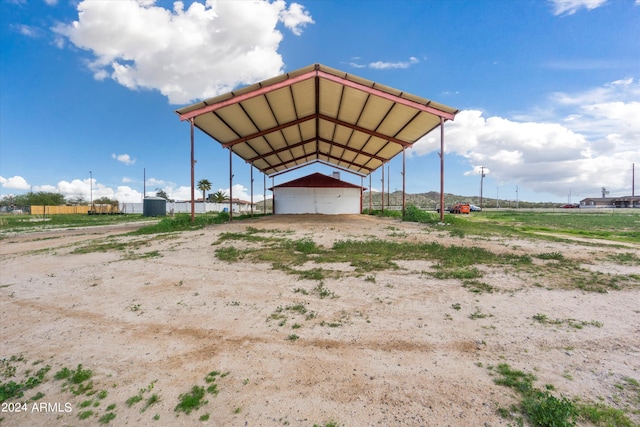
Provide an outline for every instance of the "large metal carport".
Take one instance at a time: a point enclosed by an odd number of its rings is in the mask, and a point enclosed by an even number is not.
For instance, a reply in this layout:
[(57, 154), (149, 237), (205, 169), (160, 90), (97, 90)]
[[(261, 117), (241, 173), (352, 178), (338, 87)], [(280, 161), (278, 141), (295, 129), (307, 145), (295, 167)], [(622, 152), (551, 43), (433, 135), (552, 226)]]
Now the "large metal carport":
[[(440, 207), (444, 205), (444, 121), (453, 119), (459, 110), (334, 69), (318, 64), (310, 66), (176, 110), (182, 121), (189, 121), (191, 130), (191, 186), (192, 220), (194, 216), (194, 127), (199, 129), (229, 150), (230, 203), (232, 203), (232, 157), (234, 153), (253, 166), (270, 178), (314, 163), (322, 163), (354, 174), (364, 179), (400, 153), (403, 153), (403, 211), (405, 206), (406, 149), (439, 126), (441, 131), (440, 168)], [(445, 209), (440, 209), (442, 221)]]

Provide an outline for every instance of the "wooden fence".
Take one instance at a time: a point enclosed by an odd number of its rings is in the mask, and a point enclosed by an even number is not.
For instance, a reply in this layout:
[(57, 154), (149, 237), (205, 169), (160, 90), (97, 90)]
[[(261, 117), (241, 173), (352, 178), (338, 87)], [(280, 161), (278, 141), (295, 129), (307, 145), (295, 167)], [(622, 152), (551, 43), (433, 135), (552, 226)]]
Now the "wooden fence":
[(88, 214), (89, 206), (84, 206), (80, 205), (76, 206), (67, 206), (63, 205), (59, 206), (52, 206), (32, 205), (30, 208), (30, 213), (33, 215), (46, 215), (69, 214)]

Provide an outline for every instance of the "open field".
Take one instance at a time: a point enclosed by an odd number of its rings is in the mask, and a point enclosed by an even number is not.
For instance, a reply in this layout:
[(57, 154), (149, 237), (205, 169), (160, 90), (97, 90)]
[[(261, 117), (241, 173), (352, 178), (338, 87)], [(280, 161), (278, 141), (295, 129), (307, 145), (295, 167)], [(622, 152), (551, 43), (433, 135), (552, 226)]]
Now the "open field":
[(544, 214), (488, 212), (466, 218), (450, 217), (451, 225), (424, 224), (370, 216), (271, 216), (208, 226), (200, 230), (137, 234), (130, 232), (147, 224), (115, 224), (74, 229), (10, 232), (0, 240), (0, 399), (0, 426), (132, 425), (299, 426), (479, 426), (540, 425), (545, 415), (572, 420), (585, 427), (604, 417), (610, 425), (631, 426), (640, 424), (640, 214), (610, 215)]

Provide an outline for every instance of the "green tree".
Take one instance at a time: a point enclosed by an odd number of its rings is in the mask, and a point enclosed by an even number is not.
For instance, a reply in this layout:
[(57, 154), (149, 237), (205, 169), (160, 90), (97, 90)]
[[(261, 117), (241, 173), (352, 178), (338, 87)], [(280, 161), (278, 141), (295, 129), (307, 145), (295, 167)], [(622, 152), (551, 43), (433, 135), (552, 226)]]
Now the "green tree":
[(217, 192), (212, 195), (211, 194), (211, 199), (213, 202), (220, 203), (224, 202), (227, 198), (227, 194), (221, 191), (217, 191)]
[(59, 193), (47, 192), (38, 192), (36, 193), (30, 193), (22, 195), (16, 196), (14, 200), (16, 205), (27, 206), (31, 205), (35, 205), (44, 206), (42, 205), (52, 206), (65, 205), (65, 199), (63, 195)]
[(166, 192), (163, 190), (159, 188), (156, 188), (156, 197), (164, 198), (164, 199), (168, 201), (169, 199), (169, 198)]
[(98, 199), (96, 199), (92, 202), (95, 204), (100, 204), (111, 205), (113, 206), (118, 204), (118, 202), (117, 200), (113, 200), (107, 197), (102, 197)]
[(205, 200), (205, 193), (210, 190), (212, 185), (210, 181), (206, 179), (202, 179), (197, 183), (197, 187), (203, 194), (203, 203)]

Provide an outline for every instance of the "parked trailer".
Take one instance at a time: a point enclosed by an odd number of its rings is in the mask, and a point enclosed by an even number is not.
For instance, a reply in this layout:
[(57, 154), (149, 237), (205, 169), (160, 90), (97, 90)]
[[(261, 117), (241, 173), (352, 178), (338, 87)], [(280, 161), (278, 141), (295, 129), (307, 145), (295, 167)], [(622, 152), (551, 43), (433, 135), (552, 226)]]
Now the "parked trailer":
[(92, 204), (91, 208), (88, 212), (89, 215), (108, 215), (121, 214), (118, 203), (113, 204)]

